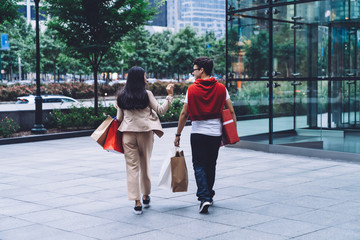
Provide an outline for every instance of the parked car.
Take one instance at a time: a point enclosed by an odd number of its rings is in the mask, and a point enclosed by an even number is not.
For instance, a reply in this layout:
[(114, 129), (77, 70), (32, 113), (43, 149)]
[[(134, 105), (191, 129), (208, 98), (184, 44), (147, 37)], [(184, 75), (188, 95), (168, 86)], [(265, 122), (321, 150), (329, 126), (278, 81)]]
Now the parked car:
[[(94, 80), (88, 80), (84, 81), (85, 84), (92, 85), (94, 84)], [(97, 80), (98, 84), (104, 84), (107, 82), (103, 80), (98, 80), (100, 79)]]
[[(44, 104), (45, 103), (79, 103), (78, 101), (70, 97), (65, 96), (61, 95), (41, 95)], [(34, 104), (35, 102), (35, 95), (30, 95), (28, 96), (21, 96), (17, 98), (17, 104)]]
[(126, 80), (112, 80), (114, 81), (110, 81), (109, 84), (111, 86), (113, 86), (115, 84), (126, 84)]
[(153, 78), (147, 78), (147, 82), (150, 83), (154, 83), (158, 81), (157, 79)]

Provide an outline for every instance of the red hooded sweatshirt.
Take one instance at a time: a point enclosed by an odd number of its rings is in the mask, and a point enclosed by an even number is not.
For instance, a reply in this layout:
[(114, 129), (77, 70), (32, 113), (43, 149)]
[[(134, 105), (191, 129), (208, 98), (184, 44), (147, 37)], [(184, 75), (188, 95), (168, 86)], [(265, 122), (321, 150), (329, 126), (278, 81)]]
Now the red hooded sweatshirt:
[(225, 104), (226, 93), (226, 89), (224, 85), (220, 83), (213, 77), (209, 79), (197, 79), (188, 89), (188, 109), (190, 118), (192, 121), (201, 120), (205, 120), (212, 119), (221, 118), (221, 114)]

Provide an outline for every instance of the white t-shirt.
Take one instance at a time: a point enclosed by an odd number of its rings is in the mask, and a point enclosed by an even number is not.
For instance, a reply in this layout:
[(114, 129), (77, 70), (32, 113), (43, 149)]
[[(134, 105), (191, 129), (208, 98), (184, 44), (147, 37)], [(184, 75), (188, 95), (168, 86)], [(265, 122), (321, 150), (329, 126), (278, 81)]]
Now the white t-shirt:
[[(192, 121), (192, 129), (191, 133), (195, 133), (202, 134), (210, 136), (221, 136), (222, 134), (222, 125), (220, 117), (215, 119), (201, 120)], [(230, 96), (227, 89), (226, 90), (226, 100), (230, 99)], [(188, 103), (188, 93), (187, 91), (185, 98), (185, 103)]]

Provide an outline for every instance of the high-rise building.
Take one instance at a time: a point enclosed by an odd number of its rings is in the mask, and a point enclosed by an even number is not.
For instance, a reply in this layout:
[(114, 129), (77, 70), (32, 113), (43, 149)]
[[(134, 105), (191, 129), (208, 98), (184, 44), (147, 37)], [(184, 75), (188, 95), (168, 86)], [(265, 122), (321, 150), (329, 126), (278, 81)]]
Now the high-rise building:
[[(23, 15), (26, 19), (28, 24), (32, 24), (33, 27), (35, 27), (35, 4), (33, 0), (23, 0), (18, 2), (19, 8), (18, 12), (19, 11), (21, 15)], [(40, 10), (39, 18), (41, 31), (45, 29), (44, 21), (46, 20), (45, 12), (44, 12)], [(41, 3), (40, 1), (40, 5), (41, 7)]]
[(183, 28), (190, 26), (197, 30), (198, 34), (204, 34), (207, 32), (214, 32), (217, 37), (220, 38), (225, 36), (225, 24), (226, 26), (225, 17), (225, 0), (167, 0), (167, 17), (168, 27), (174, 28), (176, 33)]
[[(166, 27), (167, 25), (167, 3), (166, 1), (163, 5), (162, 4), (158, 10), (158, 14), (156, 14), (152, 20), (148, 21), (148, 24), (152, 26), (157, 26)], [(154, 0), (149, 0), (150, 6), (154, 6), (154, 5), (156, 1)]]
[[(231, 88), (230, 92), (238, 122), (238, 131), (244, 145), (257, 149), (267, 149), (274, 152), (293, 153), (359, 161), (360, 147), (360, 69), (360, 0), (299, 0), (295, 1), (281, 0), (276, 1), (252, 0), (227, 0), (227, 10), (226, 86)], [(257, 128), (245, 128), (246, 124)], [(257, 144), (245, 143), (244, 141), (255, 142)]]

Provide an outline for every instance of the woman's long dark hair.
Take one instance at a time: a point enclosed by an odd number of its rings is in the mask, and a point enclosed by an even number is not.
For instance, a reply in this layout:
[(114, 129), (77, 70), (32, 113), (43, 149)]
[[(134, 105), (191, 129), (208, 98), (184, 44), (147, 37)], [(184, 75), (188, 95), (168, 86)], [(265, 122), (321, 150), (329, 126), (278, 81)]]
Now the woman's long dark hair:
[(126, 84), (124, 88), (118, 93), (117, 98), (117, 103), (120, 108), (129, 110), (134, 109), (142, 109), (146, 108), (149, 104), (149, 100), (148, 95), (145, 89), (145, 77), (144, 79), (145, 72), (143, 68), (136, 66), (134, 66), (129, 70)]

